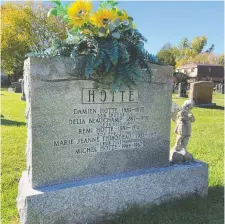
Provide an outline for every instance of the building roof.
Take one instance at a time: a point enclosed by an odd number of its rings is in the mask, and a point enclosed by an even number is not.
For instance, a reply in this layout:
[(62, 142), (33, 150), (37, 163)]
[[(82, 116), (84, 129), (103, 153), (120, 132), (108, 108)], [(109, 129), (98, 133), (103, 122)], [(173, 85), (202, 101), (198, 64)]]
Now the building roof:
[(177, 69), (193, 68), (195, 68), (199, 66), (206, 66), (210, 67), (214, 66), (219, 67), (217, 66), (222, 67), (224, 67), (222, 65), (214, 64), (208, 64), (194, 63), (190, 63), (192, 64), (188, 64), (177, 67)]

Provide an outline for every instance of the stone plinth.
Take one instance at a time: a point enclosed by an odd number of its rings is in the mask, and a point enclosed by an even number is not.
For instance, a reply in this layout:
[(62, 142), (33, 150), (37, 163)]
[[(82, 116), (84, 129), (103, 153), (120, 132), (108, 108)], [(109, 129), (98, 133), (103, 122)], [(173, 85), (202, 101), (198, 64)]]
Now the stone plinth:
[(41, 188), (34, 190), (29, 182), (27, 172), (23, 173), (19, 186), (19, 195), (17, 200), (17, 204), (22, 224), (38, 224), (42, 223), (47, 224), (84, 224), (95, 223), (104, 216), (108, 216), (127, 208), (128, 205), (133, 204), (145, 205), (146, 204), (157, 204), (171, 199), (178, 198), (192, 194), (198, 194), (202, 196), (207, 195), (208, 187), (208, 168), (206, 163), (198, 162), (192, 163), (185, 165), (171, 165), (165, 168), (159, 168), (145, 169), (114, 175), (63, 184)]

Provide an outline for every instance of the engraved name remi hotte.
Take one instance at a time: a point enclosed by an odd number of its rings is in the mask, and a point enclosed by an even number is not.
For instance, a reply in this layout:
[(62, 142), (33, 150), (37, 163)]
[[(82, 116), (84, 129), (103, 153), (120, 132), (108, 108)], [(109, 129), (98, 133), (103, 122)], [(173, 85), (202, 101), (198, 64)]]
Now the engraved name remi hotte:
[[(72, 112), (73, 116), (68, 119), (67, 125), (74, 126), (77, 132), (76, 136), (72, 136), (68, 139), (53, 140), (53, 147), (57, 147), (59, 148), (74, 145), (73, 151), (77, 154), (94, 153), (115, 150), (132, 149), (138, 149), (143, 148), (143, 139), (147, 137), (147, 133), (140, 129), (142, 124), (148, 122), (149, 117), (145, 114), (147, 113), (145, 107), (138, 106), (138, 90), (126, 90), (115, 92), (107, 89), (99, 91), (95, 89), (83, 89), (82, 100), (83, 106), (78, 108), (74, 108)], [(110, 103), (110, 107), (86, 107), (90, 104), (100, 104), (102, 103)], [(132, 106), (123, 106), (122, 102), (128, 103)], [(114, 102), (117, 103), (115, 107), (112, 106)]]

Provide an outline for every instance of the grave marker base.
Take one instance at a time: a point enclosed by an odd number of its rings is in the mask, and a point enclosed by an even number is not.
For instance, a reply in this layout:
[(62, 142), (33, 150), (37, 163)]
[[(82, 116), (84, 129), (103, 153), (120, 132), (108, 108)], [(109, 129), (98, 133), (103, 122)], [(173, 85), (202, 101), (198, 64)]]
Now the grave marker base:
[(209, 103), (205, 104), (197, 104), (194, 106), (199, 107), (204, 107), (202, 108), (207, 107), (205, 108), (211, 107), (215, 107), (216, 105), (216, 103)]
[(116, 175), (102, 177), (44, 187), (36, 189), (32, 189), (28, 180), (28, 176), (26, 170), (23, 174), (19, 184), (19, 192), (17, 200), (17, 205), (19, 212), (21, 224), (36, 224), (45, 223), (52, 224), (91, 223), (100, 220), (104, 217), (108, 218), (117, 212), (127, 208), (130, 204), (137, 204), (141, 205), (148, 204), (158, 204), (172, 199), (181, 197), (196, 193), (202, 196), (206, 196), (208, 192), (208, 168), (207, 164), (196, 160), (195, 162), (181, 165), (170, 165), (165, 168), (155, 168), (138, 170), (133, 172), (129, 172)]

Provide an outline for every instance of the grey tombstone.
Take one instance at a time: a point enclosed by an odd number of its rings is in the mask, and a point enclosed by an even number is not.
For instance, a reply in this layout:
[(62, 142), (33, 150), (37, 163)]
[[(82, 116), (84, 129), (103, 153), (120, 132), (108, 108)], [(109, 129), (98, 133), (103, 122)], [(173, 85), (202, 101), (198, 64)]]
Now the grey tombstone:
[(221, 85), (223, 84), (219, 83), (218, 86), (218, 90), (219, 94), (221, 90)]
[(220, 93), (224, 94), (224, 84), (221, 84), (220, 89)]
[(186, 90), (187, 90), (187, 86), (186, 83), (182, 82), (183, 83), (179, 83), (178, 86), (178, 96), (181, 97), (187, 97)]
[(106, 214), (114, 214), (132, 203), (144, 204), (160, 202), (162, 197), (166, 200), (179, 197), (185, 194), (199, 193), (201, 195), (207, 195), (207, 181), (208, 173), (206, 164), (199, 162), (183, 166), (171, 166), (169, 160), (170, 130), (172, 80), (173, 67), (167, 66), (152, 65), (152, 77), (147, 76), (143, 70), (142, 78), (135, 88), (130, 89), (126, 88), (116, 92), (112, 91), (109, 86), (105, 85), (100, 89), (96, 89), (93, 81), (80, 79), (73, 70), (73, 61), (68, 58), (53, 58), (49, 59), (29, 58), (25, 61), (24, 68), (25, 92), (27, 104), (26, 114), (27, 120), (27, 171), (23, 172), (19, 185), (17, 202), (21, 223), (31, 224), (46, 223), (91, 223), (96, 221)]
[(21, 84), (20, 82), (12, 82), (10, 87), (14, 88), (15, 89), (15, 93), (22, 93)]
[[(106, 175), (118, 174), (123, 172), (146, 168), (168, 166), (169, 162), (170, 120), (171, 94), (172, 86), (167, 84), (167, 80), (171, 78), (172, 67), (163, 67), (157, 68), (151, 82), (140, 82), (136, 89), (125, 89), (114, 93), (109, 86), (99, 90), (93, 87), (93, 81), (73, 79), (67, 68), (72, 66), (71, 61), (62, 59), (42, 60), (32, 58), (25, 63), (25, 79), (26, 85), (25, 94), (27, 98), (28, 109), (28, 136), (31, 136), (27, 146), (29, 176), (33, 187), (39, 187)], [(57, 67), (53, 71), (52, 67)]]
[(24, 89), (24, 79), (22, 79), (21, 82), (21, 88), (22, 92), (21, 99), (22, 101), (26, 101), (26, 99)]
[(217, 84), (216, 87), (216, 92), (219, 92), (219, 84)]

